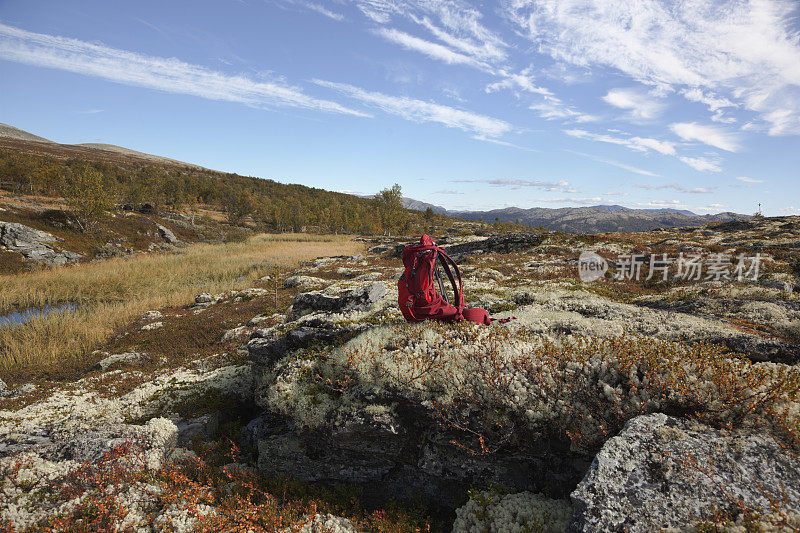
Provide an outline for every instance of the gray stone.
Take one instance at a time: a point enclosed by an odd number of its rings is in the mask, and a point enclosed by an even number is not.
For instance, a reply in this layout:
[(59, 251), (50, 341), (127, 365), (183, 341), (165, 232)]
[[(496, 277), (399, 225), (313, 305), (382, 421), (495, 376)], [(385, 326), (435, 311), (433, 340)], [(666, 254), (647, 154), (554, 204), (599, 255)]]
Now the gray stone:
[(209, 440), (214, 438), (219, 434), (220, 418), (219, 413), (211, 413), (187, 420), (180, 420), (176, 423), (177, 429), (177, 442), (179, 446), (191, 444), (193, 440)]
[(291, 276), (284, 280), (283, 284), (284, 288), (289, 288), (298, 287), (302, 289), (308, 289), (321, 287), (329, 284), (330, 282), (318, 277), (299, 275)]
[(176, 244), (181, 242), (170, 229), (160, 224), (157, 224), (158, 231), (161, 237), (169, 244)]
[(57, 240), (53, 235), (18, 223), (0, 222), (0, 244), (4, 245), (8, 250), (23, 252), (28, 251), (35, 248), (43, 243), (51, 243)]
[(394, 245), (376, 245), (378, 246), (369, 247), (368, 252), (378, 254), (386, 252), (394, 249)]
[(800, 512), (800, 461), (787, 455), (771, 436), (714, 429), (695, 422), (671, 417), (658, 413), (638, 417), (629, 421), (619, 435), (607, 441), (592, 463), (588, 472), (571, 496), (575, 510), (569, 530), (577, 532), (611, 531), (646, 532), (684, 526), (702, 518), (714, 506), (718, 510), (738, 514), (736, 502), (741, 500), (747, 507), (769, 509), (768, 495), (775, 498), (791, 511)]
[(195, 297), (195, 303), (198, 304), (205, 304), (213, 302), (214, 298), (213, 294), (207, 293), (201, 293)]
[(1, 379), (0, 380), (0, 395), (3, 395), (4, 392), (8, 390), (8, 388), (5, 382)]
[(89, 371), (105, 371), (115, 365), (129, 365), (143, 362), (149, 359), (149, 355), (144, 353), (130, 352), (126, 353), (116, 354), (109, 355), (86, 370)]
[(351, 328), (331, 326), (325, 327), (317, 327), (303, 326), (292, 329), (282, 335), (272, 328), (257, 330), (253, 333), (247, 347), (250, 358), (254, 363), (268, 368), (291, 351), (306, 348), (316, 343), (332, 343), (350, 333)]
[(329, 296), (319, 292), (300, 293), (292, 301), (292, 317), (296, 319), (310, 313), (318, 312), (339, 313), (358, 311), (366, 311), (373, 307), (376, 303), (386, 296), (387, 292), (385, 284), (381, 283), (373, 283), (369, 285), (349, 291), (339, 296)]
[(9, 398), (14, 398), (22, 396), (33, 393), (37, 390), (37, 386), (31, 383), (27, 383), (20, 386), (14, 389), (0, 389), (0, 395)]
[(468, 242), (445, 247), (445, 251), (454, 259), (458, 259), (470, 255), (493, 253), (512, 253), (530, 249), (541, 244), (544, 239), (543, 235), (536, 233), (512, 233), (508, 234), (491, 236), (484, 240)]
[(42, 263), (49, 266), (60, 266), (81, 260), (83, 255), (65, 250), (57, 252), (49, 243), (56, 242), (56, 238), (51, 234), (17, 223), (0, 222), (0, 243), (10, 251), (19, 252), (28, 260)]

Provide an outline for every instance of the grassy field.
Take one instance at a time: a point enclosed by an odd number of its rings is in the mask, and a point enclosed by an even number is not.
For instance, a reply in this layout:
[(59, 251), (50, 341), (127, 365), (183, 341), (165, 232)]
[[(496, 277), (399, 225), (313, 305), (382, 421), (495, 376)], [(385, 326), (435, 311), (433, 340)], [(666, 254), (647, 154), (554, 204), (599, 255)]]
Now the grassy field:
[(272, 272), (276, 267), (285, 269), (296, 266), (300, 261), (326, 255), (353, 254), (362, 250), (364, 246), (343, 236), (283, 235), (259, 235), (239, 243), (191, 245), (178, 254), (158, 255), (142, 255), (125, 259), (116, 259), (64, 268), (0, 276), (0, 315), (17, 310), (71, 303), (78, 306), (75, 311), (35, 317), (23, 325), (0, 328), (0, 371), (5, 378), (42, 374), (67, 366), (76, 367), (87, 354), (111, 337), (114, 330), (139, 317), (148, 310), (188, 304), (200, 292), (218, 293), (227, 290), (252, 286), (253, 281)]

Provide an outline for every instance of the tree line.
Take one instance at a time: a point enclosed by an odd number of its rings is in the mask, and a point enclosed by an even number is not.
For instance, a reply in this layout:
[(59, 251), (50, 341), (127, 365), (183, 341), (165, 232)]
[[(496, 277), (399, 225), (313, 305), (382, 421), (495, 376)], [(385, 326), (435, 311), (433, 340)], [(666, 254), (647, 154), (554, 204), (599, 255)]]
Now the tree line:
[(267, 232), (312, 231), (329, 233), (386, 234), (406, 233), (421, 228), (449, 225), (447, 217), (428, 211), (423, 213), (403, 209), (400, 185), (385, 189), (371, 199), (294, 184), (285, 184), (270, 180), (192, 167), (173, 166), (147, 162), (126, 164), (78, 159), (69, 159), (0, 149), (0, 188), (23, 194), (63, 197), (69, 204), (80, 229), (90, 231), (104, 213), (115, 208), (140, 209), (144, 206), (156, 213), (195, 212), (201, 208), (223, 211), (231, 224), (254, 226)]

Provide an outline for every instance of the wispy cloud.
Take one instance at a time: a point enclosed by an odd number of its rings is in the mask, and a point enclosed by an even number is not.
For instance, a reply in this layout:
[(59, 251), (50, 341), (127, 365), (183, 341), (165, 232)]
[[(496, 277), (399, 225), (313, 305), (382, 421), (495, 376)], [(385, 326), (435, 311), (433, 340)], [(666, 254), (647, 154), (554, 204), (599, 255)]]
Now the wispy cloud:
[(633, 186), (639, 188), (647, 190), (672, 190), (680, 193), (689, 194), (707, 194), (712, 192), (713, 188), (705, 187), (696, 187), (690, 188), (684, 187), (676, 183), (670, 183), (659, 185), (643, 184), (633, 184)]
[(434, 194), (453, 195), (457, 195), (464, 194), (463, 192), (455, 190), (449, 189), (442, 189), (444, 190), (440, 190), (434, 191)]
[(581, 112), (565, 104), (558, 97), (546, 97), (542, 102), (531, 104), (528, 108), (538, 112), (539, 116), (547, 120), (562, 120), (566, 122), (587, 123), (599, 120), (599, 117)]
[(660, 176), (655, 173), (629, 165), (613, 160), (590, 154), (572, 150), (564, 150), (567, 152), (573, 153), (603, 163), (623, 169), (627, 171), (641, 175), (656, 177)]
[(603, 99), (608, 104), (621, 109), (627, 110), (626, 118), (633, 121), (651, 120), (661, 115), (666, 107), (665, 103), (661, 99), (653, 97), (646, 92), (636, 88), (615, 88), (607, 92)]
[(461, 64), (468, 65), (485, 70), (491, 71), (491, 67), (485, 63), (473, 57), (453, 50), (443, 45), (425, 40), (394, 29), (389, 29), (383, 28), (374, 31), (374, 33), (389, 41), (396, 43), (408, 50), (416, 51), (435, 59), (442, 61), (448, 64)]
[(619, 145), (635, 151), (644, 152), (651, 150), (666, 155), (677, 157), (680, 161), (696, 170), (703, 172), (721, 172), (721, 168), (718, 161), (714, 161), (707, 158), (700, 157), (696, 158), (684, 156), (678, 156), (675, 147), (675, 143), (667, 141), (663, 141), (651, 138), (644, 138), (636, 136), (628, 137), (622, 137), (604, 134), (599, 134), (580, 129), (569, 129), (563, 131), (568, 135), (579, 138), (593, 141)]
[(443, 105), (402, 96), (393, 96), (375, 92), (371, 92), (351, 85), (321, 80), (314, 80), (315, 84), (333, 89), (359, 101), (388, 113), (416, 122), (433, 122), (476, 134), (478, 137), (495, 138), (513, 130), (513, 126), (509, 123), (499, 119)]
[(800, 50), (796, 28), (796, 1), (770, 0), (725, 2), (723, 10), (714, 0), (701, 0), (677, 3), (671, 0), (641, 0), (633, 4), (627, 0), (514, 0), (504, 3), (505, 14), (537, 48), (557, 61), (581, 67), (611, 68), (633, 80), (655, 88), (664, 93), (685, 89), (684, 96), (721, 109), (725, 99), (760, 114), (771, 135), (800, 133)]
[(670, 129), (681, 138), (687, 141), (697, 141), (726, 151), (735, 152), (740, 149), (740, 143), (737, 135), (726, 131), (714, 126), (693, 123), (674, 123), (670, 125)]
[(340, 22), (344, 20), (344, 16), (342, 14), (334, 12), (330, 10), (324, 6), (320, 4), (312, 2), (301, 2), (301, 4), (309, 9), (325, 16), (329, 18)]
[(700, 157), (696, 158), (685, 156), (680, 156), (679, 160), (688, 165), (696, 170), (703, 172), (721, 172), (722, 169), (718, 162), (710, 160), (709, 159)]
[(539, 198), (535, 200), (536, 202), (551, 203), (562, 203), (580, 205), (596, 205), (602, 202), (602, 197), (598, 196), (592, 197), (570, 197), (548, 198)]
[(575, 137), (594, 141), (620, 145), (636, 151), (644, 152), (651, 150), (667, 155), (675, 155), (676, 152), (674, 143), (650, 138), (643, 138), (638, 136), (625, 138), (602, 134), (593, 133), (580, 129), (568, 129), (563, 131), (568, 135)]
[(739, 177), (737, 177), (736, 180), (747, 183), (753, 184), (757, 184), (764, 183), (764, 180), (761, 180), (743, 176)]
[(680, 200), (654, 200), (646, 202), (637, 202), (636, 205), (643, 208), (660, 209), (687, 209), (689, 206)]
[(167, 92), (192, 95), (208, 99), (235, 102), (257, 107), (291, 107), (358, 116), (370, 116), (362, 112), (345, 107), (333, 101), (318, 99), (304, 93), (302, 89), (272, 81), (259, 81), (240, 75), (230, 75), (171, 58), (154, 57), (69, 38), (30, 32), (0, 23), (0, 58), (21, 63), (63, 70), (105, 79), (117, 83), (154, 89)]
[(502, 80), (487, 85), (486, 92), (490, 93), (498, 91), (502, 89), (509, 89), (522, 91), (537, 94), (548, 97), (553, 96), (552, 91), (547, 88), (538, 85), (534, 82), (533, 67), (529, 66), (518, 74), (507, 72), (503, 69), (500, 73)]
[(562, 180), (554, 182), (513, 178), (492, 178), (490, 179), (462, 179), (450, 180), (454, 183), (483, 183), (495, 187), (514, 189), (519, 189), (525, 187), (537, 188), (548, 191), (561, 191), (571, 193), (579, 192), (572, 187), (568, 181)]

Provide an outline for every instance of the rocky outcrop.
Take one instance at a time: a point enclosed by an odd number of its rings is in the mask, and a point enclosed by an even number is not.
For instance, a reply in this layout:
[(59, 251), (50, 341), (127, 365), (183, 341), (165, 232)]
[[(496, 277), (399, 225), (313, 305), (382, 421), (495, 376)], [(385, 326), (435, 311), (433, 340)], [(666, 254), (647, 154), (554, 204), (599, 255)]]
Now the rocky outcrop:
[(127, 352), (129, 353), (111, 354), (113, 355), (103, 354), (107, 355), (101, 360), (87, 369), (87, 371), (105, 371), (114, 366), (122, 366), (141, 363), (149, 359), (149, 354), (133, 352)]
[(507, 254), (527, 250), (537, 246), (542, 243), (544, 236), (537, 233), (511, 233), (509, 234), (491, 236), (483, 240), (469, 242), (447, 246), (444, 247), (445, 251), (455, 260), (471, 255), (495, 253), (500, 253)]
[(795, 513), (800, 512), (800, 461), (786, 454), (770, 435), (746, 434), (713, 429), (694, 422), (670, 417), (661, 413), (637, 417), (629, 421), (619, 435), (607, 441), (592, 463), (588, 473), (571, 496), (575, 510), (569, 530), (577, 532), (613, 531), (646, 532), (684, 526), (702, 518), (714, 507), (735, 517), (740, 513), (740, 504), (752, 509), (771, 511), (770, 497), (779, 503), (783, 509)]
[(331, 296), (318, 292), (301, 293), (294, 297), (292, 304), (292, 317), (296, 319), (314, 312), (337, 313), (345, 313), (357, 311), (367, 311), (388, 294), (384, 283), (373, 283), (366, 286), (352, 290), (340, 296)]
[(28, 260), (42, 263), (49, 266), (59, 266), (78, 261), (84, 256), (80, 254), (66, 250), (58, 251), (49, 244), (57, 241), (56, 237), (48, 233), (18, 223), (0, 222), (0, 245), (13, 252), (19, 252)]
[(660, 298), (637, 301), (638, 305), (612, 301), (587, 292), (560, 290), (549, 287), (546, 291), (523, 289), (511, 291), (508, 296), (522, 306), (510, 312), (498, 313), (497, 317), (514, 316), (518, 319), (509, 325), (512, 329), (523, 328), (532, 333), (555, 335), (569, 334), (596, 337), (607, 337), (634, 334), (674, 341), (715, 343), (745, 354), (753, 360), (792, 363), (800, 361), (800, 345), (744, 328), (731, 321), (718, 318), (709, 306), (719, 309), (727, 306), (726, 313), (741, 307), (746, 312), (772, 318), (771, 322), (775, 328), (783, 328), (788, 336), (800, 334), (800, 310), (797, 303), (739, 301), (736, 306), (731, 300), (696, 299), (686, 302)]
[[(565, 498), (583, 476), (591, 459), (571, 451), (564, 444), (542, 441), (515, 444), (514, 449), (486, 455), (472, 455), (451, 442), (458, 436), (441, 429), (430, 412), (408, 403), (391, 403), (392, 398), (373, 395), (369, 405), (350, 418), (331, 420), (328, 425), (312, 430), (304, 429), (292, 420), (268, 413), (250, 423), (247, 429), (249, 441), (258, 449), (258, 467), (264, 471), (290, 476), (296, 479), (330, 483), (345, 483), (362, 487), (366, 504), (385, 505), (387, 495), (399, 500), (412, 501), (419, 500), (434, 509), (450, 512), (460, 505), (462, 495), (475, 486), (497, 485), (518, 491), (545, 491), (557, 497)], [(302, 365), (291, 372), (304, 372)]]
[(174, 245), (181, 242), (170, 229), (160, 224), (157, 224), (157, 227), (159, 234), (166, 243)]

